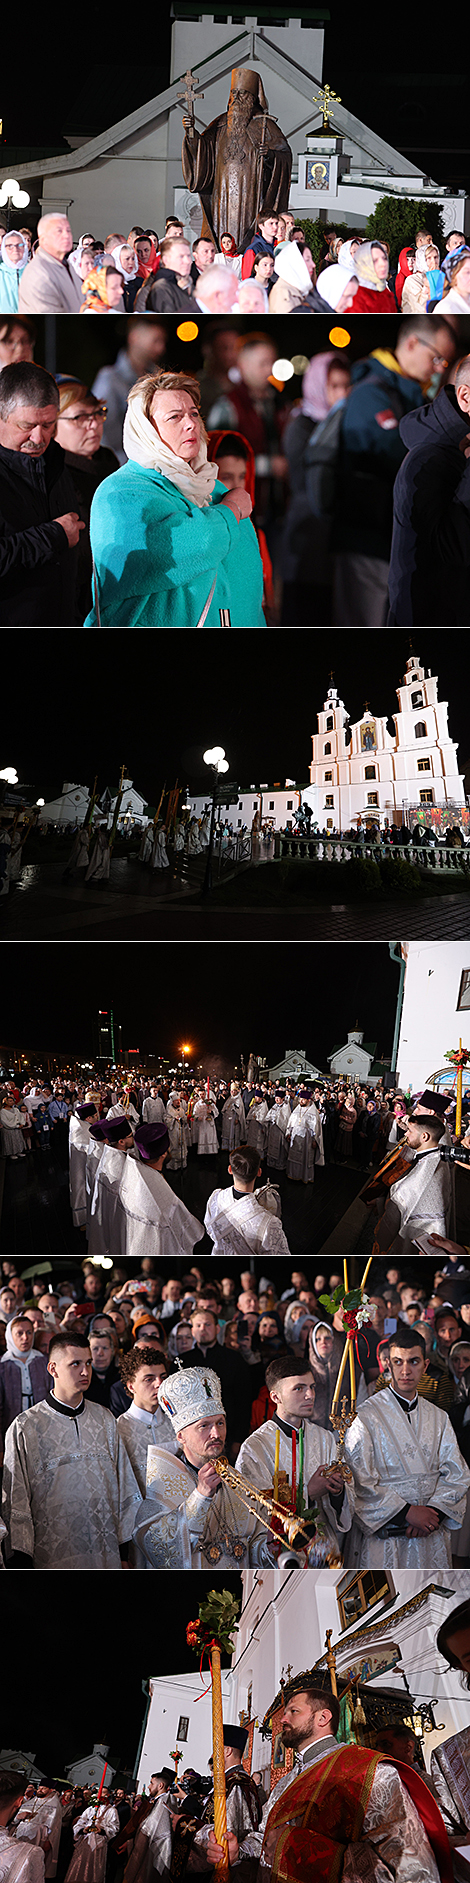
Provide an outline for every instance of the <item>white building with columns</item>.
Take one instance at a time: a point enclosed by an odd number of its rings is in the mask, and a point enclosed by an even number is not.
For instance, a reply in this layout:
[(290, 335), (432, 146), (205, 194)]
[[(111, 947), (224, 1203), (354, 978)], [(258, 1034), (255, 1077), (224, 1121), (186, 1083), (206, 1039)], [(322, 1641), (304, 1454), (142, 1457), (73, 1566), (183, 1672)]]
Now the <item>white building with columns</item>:
[[(271, 1740), (262, 1737), (259, 1728), (283, 1681), (324, 1661), (326, 1630), (331, 1629), (338, 1679), (351, 1673), (376, 1695), (393, 1693), (405, 1698), (406, 1710), (422, 1738), (426, 1766), (429, 1772), (431, 1752), (468, 1723), (468, 1698), (458, 1673), (449, 1669), (434, 1645), (441, 1622), (470, 1594), (470, 1572), (446, 1569), (444, 1580), (434, 1580), (430, 1571), (405, 1570), (362, 1572), (328, 1569), (301, 1573), (301, 1601), (298, 1571), (242, 1571), (243, 1599), (231, 1669), (223, 1674), (224, 1723), (238, 1723), (242, 1713), (257, 1722), (253, 1732), (252, 1769), (261, 1771), (270, 1787)], [(139, 1791), (155, 1770), (170, 1762), (169, 1753), (178, 1746), (183, 1754), (180, 1770), (189, 1765), (205, 1775), (211, 1746), (210, 1695), (196, 1699), (204, 1691), (198, 1673), (150, 1679), (151, 1698), (138, 1773)], [(419, 1708), (432, 1705), (436, 1727), (424, 1731)]]
[(410, 814), (427, 806), (431, 817), (432, 807), (465, 806), (463, 776), (459, 773), (457, 748), (448, 730), (448, 704), (439, 700), (438, 681), (413, 652), (406, 664), (406, 671), (397, 688), (398, 712), (393, 715), (393, 733), (389, 728), (387, 712), (375, 713), (366, 700), (361, 719), (353, 724), (336, 688), (332, 684), (318, 716), (318, 730), (312, 737), (311, 785), (302, 795), (323, 828), (342, 832), (358, 824), (410, 823)]

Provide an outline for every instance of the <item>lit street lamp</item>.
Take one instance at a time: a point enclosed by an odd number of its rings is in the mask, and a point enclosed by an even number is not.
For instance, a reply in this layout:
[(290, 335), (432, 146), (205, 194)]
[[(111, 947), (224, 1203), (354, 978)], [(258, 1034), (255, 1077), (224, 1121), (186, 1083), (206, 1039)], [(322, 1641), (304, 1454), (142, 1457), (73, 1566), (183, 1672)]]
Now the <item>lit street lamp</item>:
[(8, 178), (0, 185), (0, 207), (7, 208), (7, 233), (10, 228), (10, 223), (11, 209), (23, 209), (27, 207), (30, 201), (30, 197), (28, 193), (20, 188), (16, 179)]
[(218, 792), (218, 783), (219, 775), (229, 772), (229, 764), (225, 757), (224, 748), (215, 747), (204, 752), (203, 757), (204, 762), (213, 772), (212, 804), (209, 842), (206, 868), (202, 892), (203, 897), (209, 896), (212, 888), (212, 864), (215, 814)]

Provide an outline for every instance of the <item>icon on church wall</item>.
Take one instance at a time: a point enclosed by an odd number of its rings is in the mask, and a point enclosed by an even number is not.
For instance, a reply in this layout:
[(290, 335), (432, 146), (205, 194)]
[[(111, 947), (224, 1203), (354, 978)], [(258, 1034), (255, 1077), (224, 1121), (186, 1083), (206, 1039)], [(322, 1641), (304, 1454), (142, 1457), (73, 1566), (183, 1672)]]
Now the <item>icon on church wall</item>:
[(306, 188), (318, 190), (329, 190), (330, 186), (330, 160), (320, 161), (314, 159), (307, 161), (306, 172)]
[(277, 1732), (274, 1739), (273, 1760), (273, 1766), (277, 1771), (285, 1769), (286, 1759), (286, 1751), (281, 1733)]
[(361, 751), (373, 751), (377, 743), (376, 732), (376, 726), (375, 722), (370, 720), (360, 727), (361, 742)]

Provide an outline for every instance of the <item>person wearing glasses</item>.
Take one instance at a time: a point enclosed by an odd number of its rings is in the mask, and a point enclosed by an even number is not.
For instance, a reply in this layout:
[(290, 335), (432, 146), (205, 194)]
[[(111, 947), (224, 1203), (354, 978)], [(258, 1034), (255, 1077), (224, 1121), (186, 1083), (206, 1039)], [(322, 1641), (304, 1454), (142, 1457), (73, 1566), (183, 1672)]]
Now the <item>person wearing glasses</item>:
[(388, 603), (388, 579), (393, 521), (393, 486), (407, 449), (400, 423), (424, 404), (426, 398), (456, 357), (457, 345), (453, 326), (443, 318), (424, 315), (401, 319), (392, 345), (381, 341), (380, 347), (352, 367), (352, 386), (343, 410), (333, 538), (334, 557), (333, 626), (380, 627), (386, 623)]
[(78, 603), (82, 621), (90, 606), (92, 579), (92, 561), (89, 534), (89, 522), (92, 499), (100, 483), (120, 466), (113, 450), (102, 444), (103, 429), (108, 407), (92, 393), (87, 386), (71, 376), (56, 375), (60, 401), (56, 437), (65, 452), (65, 463), (69, 470), (75, 489), (75, 507), (87, 525), (80, 538), (78, 565)]
[(452, 384), (443, 386), (434, 400), (417, 412), (408, 413), (399, 429), (407, 454), (396, 478), (393, 503), (394, 517), (389, 582), (388, 626), (443, 625), (464, 627), (470, 624), (470, 355), (460, 360)]

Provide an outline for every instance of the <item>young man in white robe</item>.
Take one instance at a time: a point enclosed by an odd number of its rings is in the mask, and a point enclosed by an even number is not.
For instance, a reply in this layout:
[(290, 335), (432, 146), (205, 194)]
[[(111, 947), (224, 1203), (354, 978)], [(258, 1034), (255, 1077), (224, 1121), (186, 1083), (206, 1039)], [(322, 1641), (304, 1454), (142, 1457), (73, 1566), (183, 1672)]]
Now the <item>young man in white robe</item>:
[(46, 1880), (56, 1878), (63, 1815), (61, 1802), (56, 1787), (45, 1781), (38, 1786), (36, 1796), (24, 1805), (20, 1812), (16, 1833), (17, 1839), (28, 1842), (42, 1849), (44, 1856)]
[(215, 1100), (202, 1091), (194, 1104), (193, 1115), (195, 1130), (192, 1141), (197, 1143), (198, 1156), (216, 1156), (219, 1150), (216, 1128), (217, 1108)]
[(63, 1883), (104, 1883), (106, 1868), (108, 1843), (119, 1833), (119, 1817), (117, 1809), (112, 1803), (107, 1788), (103, 1788), (101, 1801), (89, 1804), (73, 1824), (73, 1834), (76, 1846)]
[(286, 1137), (287, 1128), (291, 1115), (291, 1108), (285, 1093), (279, 1088), (274, 1095), (274, 1106), (268, 1112), (266, 1123), (266, 1153), (268, 1169), (285, 1170), (287, 1162), (287, 1153), (288, 1149)]
[(269, 1183), (256, 1191), (255, 1184), (262, 1173), (258, 1153), (253, 1147), (243, 1144), (231, 1154), (229, 1173), (234, 1179), (230, 1188), (217, 1187), (209, 1196), (205, 1216), (205, 1226), (213, 1242), (213, 1253), (226, 1255), (252, 1253), (285, 1255), (290, 1253), (280, 1220), (281, 1206), (277, 1190)]
[(209, 1368), (191, 1367), (165, 1381), (157, 1394), (179, 1443), (176, 1457), (157, 1447), (149, 1449), (147, 1492), (136, 1518), (134, 1540), (150, 1567), (164, 1570), (176, 1568), (221, 1569), (262, 1565), (273, 1568), (276, 1560), (270, 1549), (270, 1534), (256, 1514), (221, 1480), (214, 1467), (214, 1460), (225, 1454), (226, 1422), (218, 1375)]
[(142, 1122), (147, 1123), (164, 1123), (166, 1118), (166, 1108), (163, 1100), (160, 1096), (157, 1085), (151, 1085), (149, 1095), (143, 1100), (142, 1115)]
[(89, 1254), (124, 1254), (126, 1242), (126, 1218), (120, 1195), (120, 1187), (127, 1155), (133, 1151), (134, 1137), (128, 1119), (123, 1114), (117, 1117), (108, 1117), (101, 1122), (101, 1129), (104, 1134), (105, 1144), (96, 1172), (91, 1208), (88, 1246)]
[(186, 1167), (188, 1150), (191, 1142), (191, 1131), (188, 1122), (185, 1104), (178, 1093), (173, 1093), (170, 1097), (166, 1111), (166, 1124), (170, 1145), (169, 1169), (178, 1169)]
[(222, 1148), (231, 1152), (246, 1140), (246, 1126), (245, 1109), (239, 1085), (236, 1081), (231, 1081), (230, 1095), (225, 1101), (222, 1108)]
[(6, 1435), (3, 1480), (3, 1512), (8, 1538), (6, 1553), (10, 1565), (40, 1569), (119, 1569), (126, 1558), (140, 1499), (139, 1487), (112, 1413), (100, 1405), (87, 1401), (85, 1396), (91, 1381), (92, 1363), (88, 1339), (74, 1329), (53, 1335), (47, 1361), (52, 1385), (48, 1397), (14, 1420)]
[(3, 1769), (0, 1773), (0, 1876), (3, 1883), (44, 1883), (45, 1871), (45, 1858), (43, 1849), (30, 1844), (22, 1838), (20, 1842), (15, 1834), (14, 1821), (24, 1801), (25, 1794), (24, 1779), (18, 1771)]
[[(334, 1435), (314, 1422), (315, 1382), (308, 1360), (288, 1354), (280, 1354), (266, 1368), (266, 1384), (275, 1408), (275, 1415), (245, 1439), (237, 1457), (236, 1468), (247, 1480), (264, 1489), (274, 1483), (276, 1436), (279, 1432), (279, 1470), (285, 1473), (292, 1493), (293, 1457), (295, 1443), (295, 1484), (299, 1489), (300, 1430), (303, 1434), (303, 1500), (305, 1509), (314, 1503), (318, 1510), (318, 1542), (312, 1555), (317, 1566), (321, 1556), (326, 1563), (331, 1555), (337, 1560), (351, 1525), (354, 1500), (336, 1464), (337, 1447)], [(301, 1552), (304, 1544), (300, 1540), (293, 1546)], [(306, 1554), (306, 1566), (312, 1566)]]
[(126, 1158), (119, 1194), (126, 1216), (126, 1254), (139, 1255), (175, 1255), (193, 1253), (196, 1245), (203, 1238), (203, 1225), (192, 1215), (166, 1182), (162, 1172), (171, 1145), (165, 1124), (140, 1125), (134, 1135), (139, 1154), (139, 1162), (130, 1157)]
[(86, 1161), (90, 1140), (90, 1125), (99, 1123), (98, 1113), (94, 1102), (90, 1101), (79, 1104), (70, 1119), (69, 1130), (69, 1182), (70, 1200), (74, 1226), (85, 1230), (87, 1215), (86, 1182)]
[[(376, 1202), (379, 1217), (374, 1240), (374, 1252), (382, 1253), (416, 1254), (416, 1237), (436, 1235), (447, 1237), (451, 1198), (451, 1183), (450, 1166), (441, 1160), (439, 1146), (445, 1139), (445, 1123), (435, 1113), (427, 1115), (417, 1114), (407, 1121), (402, 1151), (395, 1153), (397, 1176), (393, 1182), (394, 1163), (389, 1159), (375, 1172), (361, 1192), (361, 1198), (366, 1203)], [(403, 1169), (403, 1159), (409, 1164), (408, 1170)]]
[(251, 1100), (246, 1121), (246, 1142), (257, 1151), (259, 1160), (263, 1161), (266, 1150), (266, 1123), (268, 1115), (268, 1105), (260, 1089), (256, 1088)]
[(154, 1351), (153, 1347), (138, 1344), (127, 1354), (122, 1356), (120, 1363), (121, 1376), (131, 1400), (129, 1407), (117, 1420), (117, 1427), (129, 1457), (143, 1499), (146, 1491), (148, 1450), (150, 1445), (160, 1447), (174, 1454), (178, 1451), (178, 1445), (169, 1420), (159, 1404), (158, 1389), (168, 1376), (168, 1366), (164, 1355)]
[(286, 1141), (288, 1149), (287, 1166), (287, 1176), (293, 1180), (308, 1184), (314, 1181), (315, 1165), (324, 1166), (323, 1134), (320, 1113), (307, 1088), (301, 1088), (298, 1097), (298, 1102), (291, 1114), (286, 1129)]
[(359, 1566), (371, 1568), (410, 1567), (442, 1571), (452, 1563), (452, 1533), (458, 1533), (464, 1520), (470, 1472), (462, 1456), (447, 1413), (417, 1391), (427, 1372), (425, 1341), (417, 1327), (410, 1328), (399, 1321), (396, 1333), (390, 1339), (390, 1385), (364, 1402), (346, 1437), (346, 1454), (354, 1474)]

